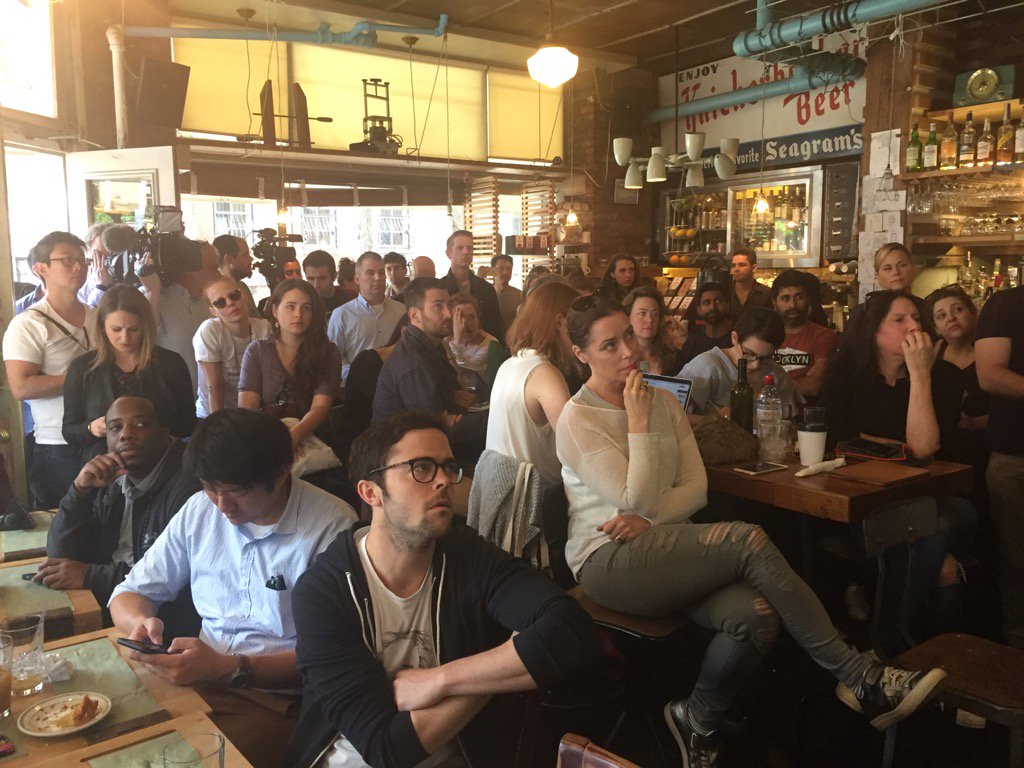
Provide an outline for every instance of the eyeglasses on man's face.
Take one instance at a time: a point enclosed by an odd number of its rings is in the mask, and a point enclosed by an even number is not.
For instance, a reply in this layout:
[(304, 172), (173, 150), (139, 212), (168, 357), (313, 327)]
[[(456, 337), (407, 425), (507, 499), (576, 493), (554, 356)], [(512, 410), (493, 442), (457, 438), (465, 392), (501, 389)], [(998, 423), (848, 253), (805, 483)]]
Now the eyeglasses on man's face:
[(774, 352), (767, 355), (758, 355), (754, 352), (748, 349), (741, 342), (740, 346), (742, 357), (750, 362), (767, 363), (774, 359)]
[(217, 309), (222, 309), (226, 307), (229, 301), (233, 303), (240, 301), (242, 294), (239, 288), (228, 293), (226, 297), (219, 297), (211, 302), (212, 306)]
[(77, 266), (83, 268), (87, 266), (88, 262), (84, 256), (66, 256), (64, 257), (50, 257), (49, 262), (51, 265), (55, 262), (60, 262), (66, 269), (70, 270)]
[(371, 475), (400, 467), (408, 467), (413, 478), (416, 482), (424, 484), (433, 482), (439, 469), (443, 471), (449, 484), (459, 484), (463, 478), (463, 470), (454, 459), (447, 459), (440, 462), (428, 457), (419, 457), (374, 469), (367, 474)]

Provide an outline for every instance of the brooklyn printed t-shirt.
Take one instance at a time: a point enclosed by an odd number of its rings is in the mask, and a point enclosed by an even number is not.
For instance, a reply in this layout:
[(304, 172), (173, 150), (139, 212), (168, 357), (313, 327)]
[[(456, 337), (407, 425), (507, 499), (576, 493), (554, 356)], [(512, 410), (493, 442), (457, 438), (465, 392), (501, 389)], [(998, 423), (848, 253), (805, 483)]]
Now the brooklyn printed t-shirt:
[(803, 378), (811, 367), (820, 359), (830, 357), (838, 349), (838, 338), (833, 331), (813, 322), (808, 322), (799, 332), (786, 334), (783, 344), (775, 353), (775, 359), (786, 371), (790, 379), (797, 380)]

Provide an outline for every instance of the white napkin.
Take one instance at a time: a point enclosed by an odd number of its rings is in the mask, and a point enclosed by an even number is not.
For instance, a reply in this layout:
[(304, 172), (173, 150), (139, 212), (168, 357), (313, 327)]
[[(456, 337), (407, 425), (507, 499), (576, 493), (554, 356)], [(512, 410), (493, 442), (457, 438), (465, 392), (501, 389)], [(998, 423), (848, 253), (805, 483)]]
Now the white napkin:
[(74, 671), (73, 665), (59, 653), (55, 652), (49, 652), (44, 654), (44, 665), (47, 676), (51, 682), (62, 682), (70, 680)]
[(846, 462), (843, 456), (833, 460), (820, 462), (809, 466), (795, 473), (794, 477), (807, 477), (836, 469), (840, 467), (845, 466)]

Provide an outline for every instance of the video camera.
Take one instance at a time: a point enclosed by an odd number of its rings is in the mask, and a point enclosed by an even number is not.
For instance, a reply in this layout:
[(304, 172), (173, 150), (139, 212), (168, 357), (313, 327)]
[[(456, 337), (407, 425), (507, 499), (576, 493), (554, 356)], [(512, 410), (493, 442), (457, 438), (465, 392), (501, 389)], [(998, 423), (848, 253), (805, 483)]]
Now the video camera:
[(298, 260), (295, 248), (284, 244), (304, 241), (302, 235), (296, 234), (279, 236), (276, 230), (268, 227), (256, 231), (258, 242), (252, 246), (253, 265), (267, 280), (269, 284), (273, 284), (281, 280), (283, 266), (286, 262)]
[[(182, 210), (172, 206), (155, 206), (154, 211), (154, 226), (148, 229), (144, 227), (136, 231), (130, 225), (118, 224), (110, 227), (102, 233), (102, 244), (110, 254), (107, 267), (112, 278), (118, 283), (127, 282), (138, 285), (139, 279), (157, 271), (165, 282), (175, 275), (197, 271), (201, 268), (201, 255), (202, 243), (183, 237)], [(147, 254), (151, 256), (151, 263), (140, 265), (139, 263)]]

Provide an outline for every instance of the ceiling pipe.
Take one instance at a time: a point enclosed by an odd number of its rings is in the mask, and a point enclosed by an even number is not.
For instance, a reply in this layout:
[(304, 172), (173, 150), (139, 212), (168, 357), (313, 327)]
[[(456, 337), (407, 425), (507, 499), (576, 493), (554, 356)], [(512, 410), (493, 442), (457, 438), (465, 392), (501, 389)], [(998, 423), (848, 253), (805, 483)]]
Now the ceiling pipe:
[(834, 5), (822, 10), (780, 21), (762, 24), (762, 0), (758, 1), (758, 27), (739, 34), (733, 41), (733, 52), (739, 56), (752, 57), (778, 48), (813, 39), (817, 36), (846, 30), (856, 25), (877, 21), (903, 13), (921, 10), (940, 4), (941, 0), (860, 0)]
[(700, 99), (660, 108), (649, 113), (644, 121), (649, 124), (675, 120), (677, 116), (687, 116), (748, 103), (754, 103), (762, 99), (800, 93), (862, 78), (866, 70), (866, 61), (847, 54), (818, 54), (793, 65), (793, 73), (791, 77), (729, 92), (724, 92)]
[(157, 27), (123, 26), (123, 35), (127, 37), (214, 39), (269, 41), (273, 40), (291, 43), (311, 43), (319, 45), (356, 45), (364, 47), (373, 47), (377, 44), (377, 32), (393, 32), (411, 35), (442, 37), (446, 32), (449, 18), (447, 14), (441, 13), (436, 28), (417, 28), (366, 21), (357, 22), (348, 32), (331, 32), (328, 22), (321, 23), (315, 30), (309, 32), (259, 29), (210, 29), (183, 27)]
[(128, 118), (126, 102), (125, 63), (125, 44), (123, 30), (120, 25), (113, 25), (106, 30), (106, 35), (112, 58), (116, 138), (118, 148), (122, 149), (128, 146)]

